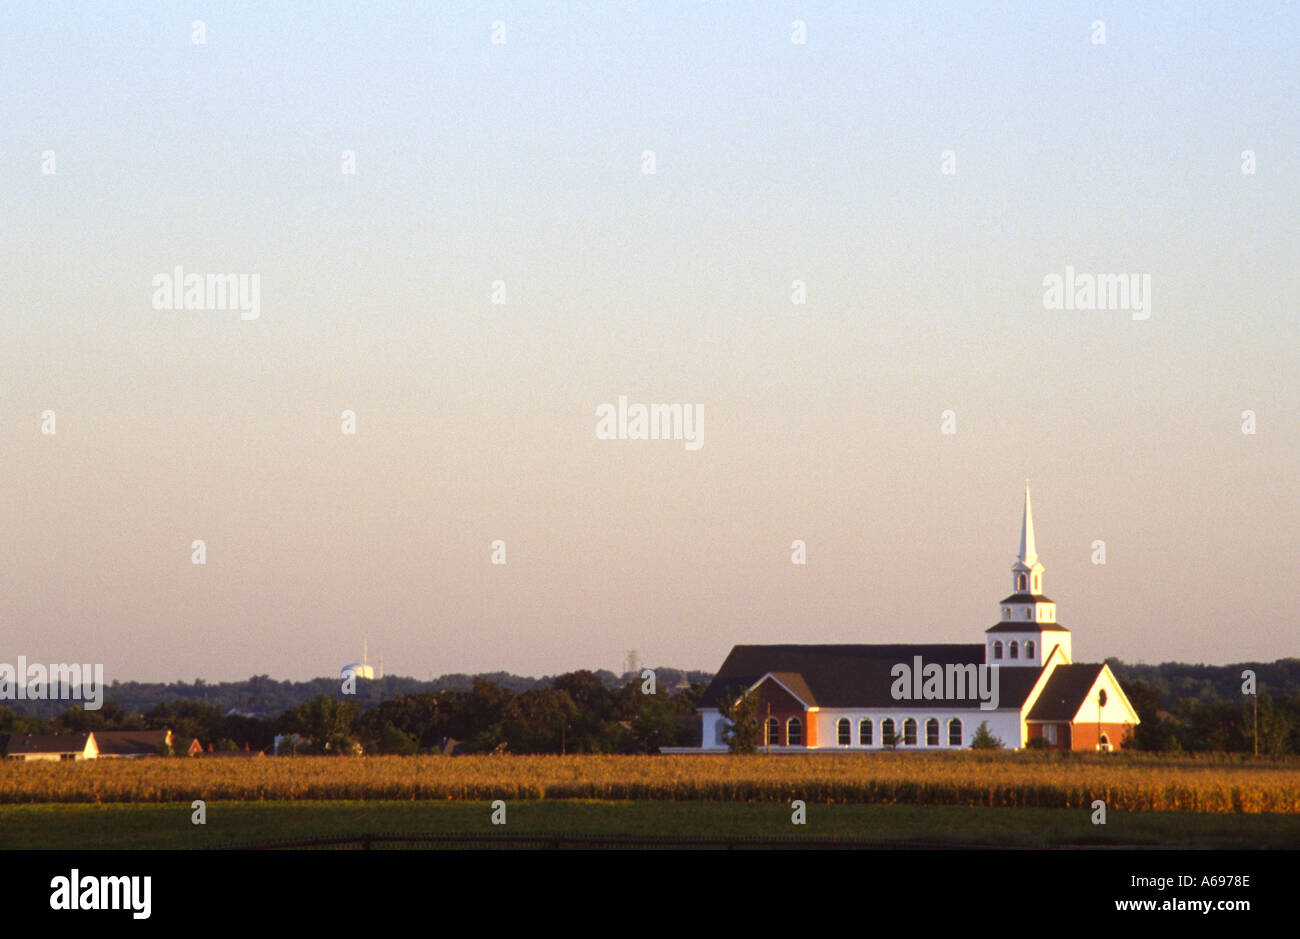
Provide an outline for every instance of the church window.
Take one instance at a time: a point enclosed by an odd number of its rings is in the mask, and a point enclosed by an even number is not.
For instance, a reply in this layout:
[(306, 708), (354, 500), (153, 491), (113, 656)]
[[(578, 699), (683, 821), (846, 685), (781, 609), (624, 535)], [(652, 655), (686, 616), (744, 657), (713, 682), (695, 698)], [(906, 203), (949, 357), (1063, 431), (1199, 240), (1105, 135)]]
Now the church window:
[(871, 719), (867, 718), (862, 718), (859, 723), (859, 745), (867, 746), (873, 744), (873, 725)]
[(802, 725), (800, 719), (796, 717), (790, 717), (787, 722), (787, 741), (788, 745), (795, 746), (802, 745)]
[(1019, 649), (1018, 642), (1012, 640), (1009, 645), (1009, 659), (1019, 659)]
[(1001, 659), (1003, 654), (1003, 647), (1001, 641), (995, 641), (993, 645), (993, 657), (996, 659)]
[(953, 718), (949, 721), (948, 728), (948, 744), (951, 746), (956, 746), (960, 747), (962, 743), (962, 723), (960, 719)]
[(1025, 642), (1025, 657), (1032, 660), (1035, 656), (1035, 645), (1034, 641), (1030, 640)]
[(1017, 587), (1018, 591), (1024, 591), (1026, 588), (1026, 577), (1023, 573), (1017, 576)]
[(779, 722), (777, 718), (773, 717), (766, 720), (766, 744), (769, 746), (776, 745), (780, 745), (780, 737)]
[(1033, 577), (1033, 591), (1036, 595), (1040, 589), (1040, 576), (1036, 574)]
[(1032, 609), (1027, 608), (1025, 612), (1026, 619), (1032, 619)]
[(939, 721), (935, 718), (931, 718), (926, 721), (926, 746), (939, 746), (940, 740), (940, 730)]
[(843, 746), (847, 746), (851, 745), (851, 721), (847, 718), (840, 718), (837, 722), (837, 736), (839, 745)]
[(886, 746), (891, 746), (897, 743), (895, 724), (893, 718), (886, 718), (882, 723), (882, 744)]
[(1010, 620), (1012, 615), (1011, 608), (1009, 607), (1004, 607), (1003, 620)]
[(906, 745), (916, 745), (917, 741), (917, 724), (915, 719), (908, 718), (903, 721), (903, 743)]

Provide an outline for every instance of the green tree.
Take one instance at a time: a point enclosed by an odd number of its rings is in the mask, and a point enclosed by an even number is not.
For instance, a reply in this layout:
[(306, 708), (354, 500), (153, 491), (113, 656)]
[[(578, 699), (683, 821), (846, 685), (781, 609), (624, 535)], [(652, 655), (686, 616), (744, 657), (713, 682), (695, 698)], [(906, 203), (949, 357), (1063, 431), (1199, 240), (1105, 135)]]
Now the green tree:
[(1138, 716), (1140, 722), (1129, 737), (1125, 738), (1126, 746), (1139, 750), (1154, 751), (1176, 751), (1181, 749), (1176, 726), (1170, 722), (1161, 720), (1159, 716), (1163, 700), (1162, 692), (1149, 682), (1139, 679), (1132, 679), (1124, 683), (1124, 691)]
[[(1291, 722), (1285, 710), (1277, 705), (1269, 695), (1260, 695), (1258, 702), (1258, 747), (1260, 755), (1274, 758), (1283, 756), (1291, 752), (1290, 744)], [(1253, 750), (1253, 731), (1254, 715), (1252, 714), (1251, 732)]]
[(638, 752), (657, 753), (662, 746), (684, 746), (687, 727), (681, 720), (679, 707), (673, 699), (661, 694), (645, 695), (640, 693), (638, 681), (637, 696), (642, 699), (629, 724), (631, 736)]
[(993, 735), (987, 725), (987, 721), (982, 721), (972, 738), (971, 749), (1002, 749), (1005, 743), (999, 738)]
[(762, 727), (758, 710), (758, 697), (756, 692), (737, 687), (725, 690), (718, 700), (719, 714), (730, 722), (728, 727), (723, 731), (722, 737), (731, 753), (753, 754), (759, 750)]
[(503, 708), (502, 732), (511, 753), (560, 753), (563, 745), (567, 750), (567, 735), (572, 728), (578, 715), (578, 707), (566, 691), (553, 688), (541, 688), (523, 692), (511, 699)]
[(226, 736), (225, 729), (225, 719), (221, 711), (214, 706), (188, 700), (179, 700), (159, 704), (143, 716), (148, 729), (171, 729), (177, 739), (189, 740), (197, 738), (205, 747)]
[(570, 753), (619, 752), (631, 749), (630, 735), (619, 723), (623, 701), (618, 693), (606, 687), (600, 676), (588, 670), (581, 670), (556, 676), (551, 683), (553, 691), (566, 693), (576, 708), (565, 726), (563, 750)]
[(418, 752), (419, 742), (416, 737), (397, 728), (390, 722), (381, 733), (375, 747), (378, 753), (385, 754), (411, 755)]
[(353, 753), (356, 742), (352, 734), (359, 709), (355, 703), (341, 701), (334, 697), (322, 694), (316, 696), (285, 716), (288, 729), (311, 738), (313, 753)]

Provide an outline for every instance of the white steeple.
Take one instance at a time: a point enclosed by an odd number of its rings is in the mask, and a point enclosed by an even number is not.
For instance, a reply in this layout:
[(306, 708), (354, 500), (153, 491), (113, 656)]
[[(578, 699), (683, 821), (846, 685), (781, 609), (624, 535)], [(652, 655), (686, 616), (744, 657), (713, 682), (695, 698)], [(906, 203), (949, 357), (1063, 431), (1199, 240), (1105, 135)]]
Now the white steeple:
[(1032, 511), (1028, 481), (1026, 480), (1024, 507), (1019, 551), (1016, 563), (1013, 566), (1013, 589), (1016, 594), (1029, 594), (1038, 595), (1042, 593), (1042, 576), (1044, 569), (1037, 557)]
[(1070, 632), (1056, 622), (1056, 603), (1043, 595), (1042, 579), (1044, 568), (1037, 556), (1035, 534), (1028, 480), (1026, 480), (1019, 551), (1013, 567), (1013, 593), (1000, 601), (1001, 616), (998, 624), (986, 631), (986, 663), (1007, 666), (1023, 666), (1042, 667), (1055, 650), (1060, 650), (1061, 662), (1070, 663)]
[(1037, 560), (1032, 511), (1028, 479), (1026, 479), (1023, 515), (1019, 554), (1019, 562), (1032, 569)]

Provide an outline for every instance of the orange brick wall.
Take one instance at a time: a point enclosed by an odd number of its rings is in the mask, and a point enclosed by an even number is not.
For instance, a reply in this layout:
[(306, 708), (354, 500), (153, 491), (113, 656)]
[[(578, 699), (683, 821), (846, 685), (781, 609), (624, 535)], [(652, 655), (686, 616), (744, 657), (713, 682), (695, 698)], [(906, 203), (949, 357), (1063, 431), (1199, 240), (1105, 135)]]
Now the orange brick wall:
[[(1072, 750), (1095, 750), (1097, 746), (1099, 737), (1097, 723), (1079, 722), (1072, 726)], [(1119, 749), (1124, 739), (1131, 731), (1132, 725), (1117, 723), (1101, 723), (1100, 728), (1101, 733), (1106, 735), (1113, 748)]]

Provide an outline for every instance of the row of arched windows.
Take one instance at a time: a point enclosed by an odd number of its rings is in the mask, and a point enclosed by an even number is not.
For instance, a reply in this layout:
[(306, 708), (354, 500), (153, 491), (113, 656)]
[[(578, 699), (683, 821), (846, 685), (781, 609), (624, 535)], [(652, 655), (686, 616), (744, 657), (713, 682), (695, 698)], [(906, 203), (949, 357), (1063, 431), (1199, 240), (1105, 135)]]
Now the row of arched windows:
[[(1008, 659), (1019, 659), (1020, 646), (1017, 641), (1011, 641), (1007, 647)], [(1032, 659), (1035, 657), (1035, 643), (1031, 640), (1027, 640), (1024, 644), (1024, 650), (1025, 658)], [(993, 645), (993, 659), (1001, 659), (1003, 656), (1003, 643), (1000, 641), (995, 641)]]
[[(894, 719), (886, 718), (880, 722), (878, 742), (882, 745), (901, 744), (909, 746), (918, 745), (918, 722), (912, 718), (902, 720), (901, 735)], [(857, 723), (857, 746), (876, 746), (875, 725), (871, 718), (860, 718)], [(790, 717), (785, 721), (786, 745), (795, 746), (802, 745), (802, 720), (797, 717)], [(930, 717), (924, 724), (925, 746), (940, 746), (942, 729), (940, 719)], [(853, 723), (849, 718), (840, 718), (837, 722), (837, 743), (842, 746), (854, 746)], [(769, 746), (781, 746), (781, 722), (774, 716), (765, 721), (765, 743)], [(947, 746), (962, 746), (962, 721), (956, 717), (947, 720)]]
[[(799, 717), (789, 717), (786, 722), (787, 740), (789, 745), (795, 746), (802, 745), (802, 723)], [(770, 746), (776, 746), (781, 745), (780, 734), (780, 722), (776, 717), (771, 717), (766, 720), (765, 743)]]
[[(918, 724), (914, 718), (903, 719), (900, 737), (895, 721), (891, 717), (880, 721), (880, 745), (900, 744), (913, 746), (918, 744)], [(876, 745), (874, 724), (870, 718), (860, 718), (857, 723), (857, 745), (862, 746)], [(941, 746), (941, 721), (936, 718), (929, 718), (924, 722), (925, 746)], [(837, 722), (837, 742), (842, 746), (853, 746), (853, 725), (849, 718), (840, 718)], [(962, 721), (956, 717), (947, 720), (947, 746), (962, 746)]]

